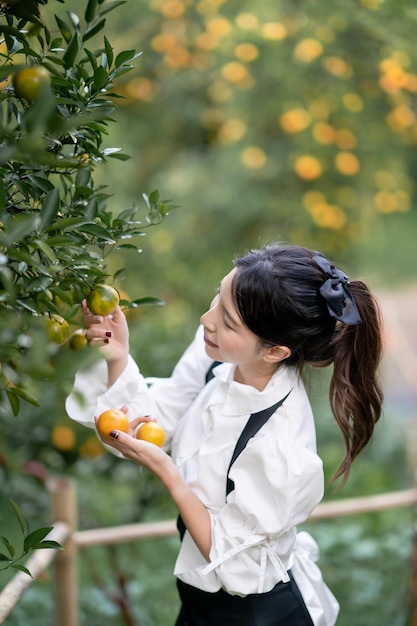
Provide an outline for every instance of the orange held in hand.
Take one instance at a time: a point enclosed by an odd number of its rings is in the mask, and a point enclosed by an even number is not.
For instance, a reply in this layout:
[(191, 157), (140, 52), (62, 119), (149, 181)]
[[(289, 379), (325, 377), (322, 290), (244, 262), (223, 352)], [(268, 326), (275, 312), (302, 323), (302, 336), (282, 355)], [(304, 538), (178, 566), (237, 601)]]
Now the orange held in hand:
[(94, 315), (107, 316), (113, 313), (119, 304), (120, 298), (117, 290), (110, 286), (105, 284), (99, 284), (94, 286), (87, 296), (87, 305), (89, 309)]
[(127, 432), (129, 424), (129, 421), (125, 413), (118, 409), (109, 409), (100, 414), (97, 420), (97, 429), (100, 434), (108, 438), (110, 437), (110, 432), (113, 430), (118, 430), (123, 432)]
[(138, 429), (136, 433), (136, 438), (142, 440), (152, 443), (160, 447), (162, 447), (165, 441), (165, 432), (162, 426), (160, 426), (157, 422), (151, 421), (142, 424)]

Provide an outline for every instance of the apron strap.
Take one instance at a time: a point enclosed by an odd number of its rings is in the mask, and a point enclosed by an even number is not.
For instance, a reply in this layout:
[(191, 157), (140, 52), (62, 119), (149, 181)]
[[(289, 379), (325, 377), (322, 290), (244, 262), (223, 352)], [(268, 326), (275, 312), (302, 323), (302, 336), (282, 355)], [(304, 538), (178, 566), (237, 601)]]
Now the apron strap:
[(257, 433), (273, 414), (284, 402), (292, 391), (292, 388), (282, 399), (273, 405), (256, 413), (251, 414), (236, 444), (229, 466), (227, 473), (226, 490), (226, 497), (234, 488), (234, 482), (229, 477), (230, 468), (246, 446), (249, 440)]

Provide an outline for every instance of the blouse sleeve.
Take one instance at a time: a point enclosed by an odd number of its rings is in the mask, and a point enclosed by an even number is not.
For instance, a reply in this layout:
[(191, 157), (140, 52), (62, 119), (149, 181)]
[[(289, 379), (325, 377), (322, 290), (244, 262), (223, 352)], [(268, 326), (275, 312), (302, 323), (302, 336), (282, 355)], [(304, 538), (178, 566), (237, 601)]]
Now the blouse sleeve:
[(78, 371), (76, 375), (73, 388), (66, 401), (65, 407), (69, 417), (87, 427), (94, 428), (94, 417), (109, 408), (120, 408), (128, 405), (128, 417), (131, 419), (140, 415), (155, 415), (156, 409), (146, 383), (133, 359), (129, 356), (128, 363), (123, 373), (111, 387), (107, 389), (107, 365), (105, 361), (100, 361), (87, 369)]
[(222, 586), (230, 593), (258, 593), (263, 592), (269, 571), (274, 570), (275, 581), (288, 579), (287, 573), (288, 559), (292, 551), (294, 539), (294, 528), (306, 519), (323, 497), (323, 479), (322, 462), (314, 452), (293, 442), (269, 437), (255, 437), (248, 445), (232, 466), (230, 476), (236, 485), (224, 505), (218, 512), (211, 512), (212, 532), (212, 545), (210, 555), (210, 563), (202, 572), (214, 571)]
[(205, 373), (211, 361), (205, 354), (202, 338), (202, 329), (198, 329), (193, 342), (186, 351), (176, 366), (170, 378), (144, 378), (133, 358), (129, 356), (128, 364), (123, 373), (111, 387), (107, 389), (107, 365), (105, 361), (101, 361), (88, 369), (79, 371), (76, 375), (72, 391), (66, 401), (66, 410), (69, 417), (88, 427), (94, 428), (94, 418), (106, 409), (127, 406), (129, 419), (144, 415), (149, 415), (157, 419), (166, 430), (168, 447), (177, 423), (185, 411), (204, 385)]

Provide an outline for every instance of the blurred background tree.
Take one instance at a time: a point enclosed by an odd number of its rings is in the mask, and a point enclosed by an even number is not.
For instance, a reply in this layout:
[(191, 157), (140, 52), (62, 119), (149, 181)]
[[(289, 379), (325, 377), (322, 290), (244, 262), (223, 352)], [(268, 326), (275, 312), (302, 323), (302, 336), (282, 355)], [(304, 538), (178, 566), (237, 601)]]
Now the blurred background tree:
[(143, 185), (160, 186), (183, 207), (146, 241), (150, 271), (140, 272), (140, 283), (151, 289), (159, 275), (170, 309), (157, 313), (169, 337), (180, 328), (189, 338), (200, 314), (209, 300), (207, 289), (214, 289), (234, 254), (272, 240), (283, 239), (322, 250), (353, 273), (369, 277), (373, 284), (390, 283), (413, 276), (417, 254), (413, 239), (416, 226), (415, 195), (415, 171), (417, 67), (412, 41), (417, 18), (413, 3), (370, 0), (327, 3), (307, 1), (268, 3), (209, 1), (155, 0), (121, 10), (113, 28), (123, 42), (139, 43), (144, 52), (136, 72), (120, 79), (119, 90), (126, 98), (120, 101), (117, 124), (111, 131), (133, 157), (128, 164), (114, 164), (101, 170), (123, 205), (137, 197)]
[[(156, 189), (180, 206), (159, 228), (121, 240), (131, 246), (106, 256), (106, 275), (116, 277), (123, 299), (163, 298), (166, 307), (130, 309), (132, 349), (146, 375), (168, 375), (190, 338), (233, 256), (278, 238), (317, 249), (332, 257), (351, 276), (361, 275), (376, 290), (397, 289), (415, 278), (417, 264), (416, 231), (417, 53), (413, 44), (417, 15), (413, 0), (296, 0), (257, 0), (143, 0), (120, 2), (73, 0), (63, 6), (53, 0), (38, 4), (40, 19), (64, 50), (74, 50), (75, 33), (101, 26), (97, 39), (86, 39), (85, 47), (108, 55), (103, 32), (114, 50), (142, 50), (132, 71), (115, 76), (111, 92), (119, 95), (105, 125), (105, 146), (120, 146), (131, 160), (110, 160), (103, 144), (84, 147), (69, 134), (69, 145), (79, 157), (87, 153), (95, 175), (80, 185), (83, 201), (98, 193), (109, 203), (107, 220), (139, 204), (144, 190)], [(159, 485), (145, 473), (138, 482), (136, 469), (109, 457), (90, 435), (66, 418), (62, 404), (74, 370), (83, 358), (64, 347), (53, 349), (53, 372), (59, 372), (60, 386), (51, 377), (43, 388), (41, 408), (22, 405), (16, 421), (3, 409), (4, 437), (1, 447), (6, 490), (20, 494), (28, 511), (44, 523), (47, 498), (42, 482), (51, 473), (64, 472), (75, 477), (79, 491), (81, 526), (109, 525), (169, 516), (175, 514)], [(395, 512), (316, 525), (312, 530), (321, 545), (323, 572), (342, 604), (340, 626), (404, 625), (412, 525), (411, 511)], [(170, 577), (176, 542), (152, 542), (113, 553), (87, 551), (80, 570), (89, 582), (83, 586), (83, 614), (89, 626), (122, 624), (114, 599), (115, 572), (123, 571), (130, 583), (131, 604), (140, 625), (172, 624), (177, 604)], [(406, 444), (413, 406), (401, 397), (399, 405), (388, 402), (373, 444), (358, 460), (343, 494), (334, 494), (330, 485), (326, 498), (400, 489), (413, 483)], [(67, 67), (52, 63), (52, 89), (58, 96), (86, 100), (76, 72), (88, 73), (87, 84), (100, 102), (103, 74), (81, 50), (74, 58), (66, 51)], [(343, 448), (327, 408), (325, 377), (312, 379), (312, 394), (318, 419), (319, 445), (329, 477), (333, 473)], [(12, 617), (9, 626), (16, 626), (35, 605), (44, 622), (49, 601), (40, 584)], [(86, 242), (77, 224), (72, 232), (83, 255)], [(388, 561), (397, 584), (393, 590), (385, 574)], [(95, 8), (94, 23), (85, 21), (86, 7)], [(4, 97), (20, 107), (7, 84)], [(80, 300), (78, 295), (65, 304), (71, 308)], [(21, 467), (30, 474), (22, 481)], [(96, 17), (111, 7), (118, 9)]]

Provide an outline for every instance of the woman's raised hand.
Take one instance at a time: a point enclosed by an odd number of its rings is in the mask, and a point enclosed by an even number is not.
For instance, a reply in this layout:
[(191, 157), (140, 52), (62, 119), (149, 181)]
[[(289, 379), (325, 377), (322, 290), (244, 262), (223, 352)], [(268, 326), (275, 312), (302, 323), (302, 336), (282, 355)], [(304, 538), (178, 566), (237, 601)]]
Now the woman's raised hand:
[(108, 363), (109, 373), (109, 378), (108, 385), (111, 386), (125, 368), (127, 363), (129, 351), (129, 331), (126, 318), (121, 308), (117, 307), (111, 315), (103, 316), (93, 314), (88, 308), (85, 299), (82, 303), (82, 310), (84, 314), (84, 321), (86, 328), (86, 337), (89, 345), (99, 347), (102, 354)]

